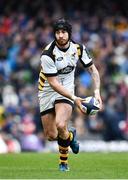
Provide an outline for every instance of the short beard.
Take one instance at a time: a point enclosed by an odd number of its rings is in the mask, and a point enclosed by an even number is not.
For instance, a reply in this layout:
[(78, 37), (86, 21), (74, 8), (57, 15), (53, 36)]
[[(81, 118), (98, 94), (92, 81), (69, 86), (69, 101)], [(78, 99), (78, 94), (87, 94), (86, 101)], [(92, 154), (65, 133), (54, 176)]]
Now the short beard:
[(58, 41), (55, 37), (55, 40), (59, 46), (65, 46), (69, 41), (69, 37), (68, 40), (64, 43), (62, 44), (58, 42)]

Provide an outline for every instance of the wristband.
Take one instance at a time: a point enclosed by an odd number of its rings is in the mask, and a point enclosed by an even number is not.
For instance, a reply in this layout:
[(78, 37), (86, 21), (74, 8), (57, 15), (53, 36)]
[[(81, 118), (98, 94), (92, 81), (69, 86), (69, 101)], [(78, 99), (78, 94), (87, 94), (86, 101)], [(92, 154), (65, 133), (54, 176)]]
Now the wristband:
[(77, 97), (74, 95), (72, 95), (71, 98), (74, 102), (75, 101)]

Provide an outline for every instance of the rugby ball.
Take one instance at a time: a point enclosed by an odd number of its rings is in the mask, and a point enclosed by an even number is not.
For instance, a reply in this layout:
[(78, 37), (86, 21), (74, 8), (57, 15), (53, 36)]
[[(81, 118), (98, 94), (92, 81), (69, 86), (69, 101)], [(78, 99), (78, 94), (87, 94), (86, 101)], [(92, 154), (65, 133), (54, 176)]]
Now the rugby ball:
[(84, 110), (85, 114), (89, 115), (93, 115), (97, 114), (97, 113), (100, 109), (100, 105), (98, 101), (97, 101), (95, 97), (91, 96), (87, 97), (86, 97), (84, 101), (82, 103), (82, 109)]

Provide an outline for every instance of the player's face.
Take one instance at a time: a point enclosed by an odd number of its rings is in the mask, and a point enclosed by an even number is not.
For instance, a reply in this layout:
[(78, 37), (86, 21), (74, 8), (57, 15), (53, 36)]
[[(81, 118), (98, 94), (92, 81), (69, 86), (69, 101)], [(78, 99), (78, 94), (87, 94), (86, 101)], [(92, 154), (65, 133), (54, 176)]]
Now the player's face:
[(64, 46), (68, 43), (69, 39), (69, 35), (68, 32), (62, 29), (63, 30), (59, 29), (61, 30), (56, 31), (55, 35), (57, 43), (59, 44), (57, 45)]

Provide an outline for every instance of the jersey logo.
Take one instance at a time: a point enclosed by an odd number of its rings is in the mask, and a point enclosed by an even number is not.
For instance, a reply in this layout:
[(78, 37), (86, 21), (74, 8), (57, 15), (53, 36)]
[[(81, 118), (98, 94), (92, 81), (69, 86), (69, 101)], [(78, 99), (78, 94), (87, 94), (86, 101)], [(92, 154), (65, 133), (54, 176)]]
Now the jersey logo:
[(63, 59), (63, 57), (59, 57), (58, 56), (57, 61), (62, 61)]
[(67, 74), (71, 72), (72, 70), (73, 72), (74, 66), (68, 66), (60, 70), (58, 70), (59, 75), (60, 74)]

